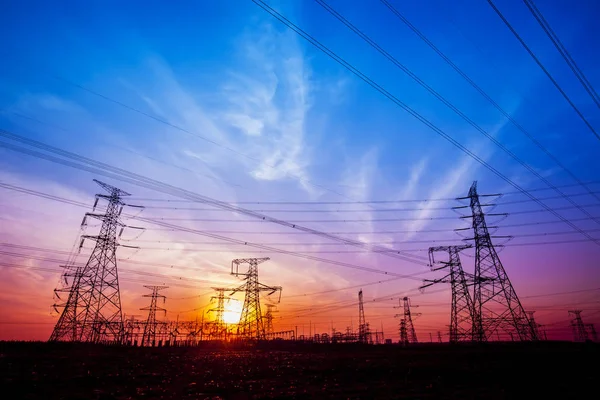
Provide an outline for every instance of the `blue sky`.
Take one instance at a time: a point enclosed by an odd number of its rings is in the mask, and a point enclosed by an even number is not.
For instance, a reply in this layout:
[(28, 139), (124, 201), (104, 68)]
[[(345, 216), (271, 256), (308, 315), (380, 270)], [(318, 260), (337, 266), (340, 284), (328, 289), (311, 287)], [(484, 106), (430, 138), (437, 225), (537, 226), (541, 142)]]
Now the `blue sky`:
[[(250, 1), (214, 2), (85, 2), (50, 3), (25, 1), (3, 6), (0, 26), (3, 61), (0, 70), (0, 128), (1, 128), (223, 201), (327, 201), (447, 198), (465, 195), (472, 181), (478, 180), (482, 192), (495, 193), (515, 190), (335, 62), (275, 20)], [(582, 181), (599, 181), (598, 141), (485, 1), (390, 2), (442, 51)], [(575, 183), (380, 2), (330, 1), (331, 6), (554, 185), (569, 185)], [(542, 183), (313, 1), (268, 3), (495, 168), (525, 188), (544, 188)], [(502, 255), (516, 287), (531, 294), (580, 288), (600, 280), (591, 263), (600, 250), (592, 242), (546, 247), (507, 247)], [(40, 247), (70, 249), (84, 210), (2, 191), (2, 205), (10, 222), (2, 225), (3, 242), (37, 243)], [(397, 206), (425, 208), (411, 213), (382, 213), (367, 207), (350, 215), (361, 222), (347, 223), (314, 222), (304, 224), (325, 231), (361, 231), (367, 233), (344, 236), (366, 241), (458, 239), (451, 229), (462, 225), (459, 220), (432, 221), (427, 218), (455, 216), (451, 211), (434, 211), (435, 203), (410, 203)], [(599, 11), (595, 1), (539, 1), (537, 5), (592, 84), (600, 81), (596, 16)], [(97, 176), (0, 149), (0, 181), (91, 203), (97, 189), (91, 180)], [(600, 129), (599, 111), (521, 1), (502, 0), (497, 5), (595, 128)], [(266, 278), (296, 294), (378, 280), (375, 276), (285, 257), (265, 271)], [(202, 266), (227, 266), (235, 249), (229, 254), (138, 252), (133, 259), (173, 259)], [(414, 272), (424, 267), (401, 265), (387, 257), (363, 254), (328, 256), (346, 261), (356, 258), (366, 265), (387, 270)], [(273, 213), (284, 219), (349, 219), (332, 205), (327, 213)], [(226, 218), (224, 212), (171, 212), (147, 209), (144, 216)], [(556, 232), (571, 230), (566, 224), (499, 230), (507, 234)], [(367, 298), (415, 287), (416, 282), (399, 282), (373, 287)], [(179, 242), (204, 239), (149, 230), (141, 239)], [(48, 303), (55, 277), (49, 280), (42, 273), (33, 273), (36, 283), (29, 283), (48, 295), (35, 303)], [(201, 229), (261, 230), (251, 223), (201, 223)], [(110, 181), (140, 198), (166, 198), (161, 194)], [(555, 218), (544, 213), (510, 216), (506, 224)], [(447, 233), (379, 234), (382, 230), (428, 230), (447, 227)], [(538, 205), (526, 203), (499, 207), (498, 213), (540, 209)], [(422, 219), (395, 223), (369, 221), (382, 215)], [(141, 305), (135, 285), (130, 285), (125, 302)], [(578, 210), (560, 211), (565, 218), (582, 218)], [(579, 196), (579, 205), (598, 203), (592, 196)], [(75, 83), (122, 104), (116, 104), (73, 85)], [(547, 201), (552, 208), (568, 206), (564, 199)], [(577, 222), (581, 229), (598, 228), (593, 221)], [(583, 238), (578, 234), (550, 237), (557, 240)], [(283, 236), (263, 237), (262, 242), (280, 242)], [(570, 194), (582, 193), (581, 187), (563, 189)], [(556, 192), (534, 192), (541, 197), (556, 196)], [(307, 242), (292, 234), (286, 241)], [(424, 247), (428, 244), (405, 244), (405, 248)], [(233, 279), (216, 273), (211, 279)], [(355, 293), (343, 292), (337, 296), (355, 297)], [(21, 300), (31, 309), (34, 300)], [(17, 272), (15, 285), (24, 280)]]

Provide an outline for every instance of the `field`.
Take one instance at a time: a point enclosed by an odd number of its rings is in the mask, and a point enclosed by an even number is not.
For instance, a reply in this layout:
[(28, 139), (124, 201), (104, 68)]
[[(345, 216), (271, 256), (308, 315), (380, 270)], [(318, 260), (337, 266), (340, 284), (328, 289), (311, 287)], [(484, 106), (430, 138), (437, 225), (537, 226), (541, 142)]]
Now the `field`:
[(0, 346), (0, 386), (10, 399), (165, 399), (345, 398), (411, 399), (440, 398), (467, 399), (552, 398), (583, 398), (597, 392), (600, 346), (595, 344), (553, 343), (523, 343), (491, 344), (481, 347), (434, 344), (405, 349), (395, 345), (362, 347), (354, 345), (297, 345), (281, 343), (248, 347), (217, 346), (198, 348), (136, 348), (17, 342), (2, 342)]

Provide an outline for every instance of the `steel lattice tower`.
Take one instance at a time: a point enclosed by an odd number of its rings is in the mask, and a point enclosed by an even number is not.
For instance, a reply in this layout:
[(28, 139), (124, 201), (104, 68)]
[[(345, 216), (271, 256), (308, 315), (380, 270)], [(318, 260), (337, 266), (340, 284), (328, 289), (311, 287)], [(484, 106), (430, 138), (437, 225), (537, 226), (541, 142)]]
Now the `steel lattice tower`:
[(404, 310), (403, 317), (404, 315), (405, 333), (407, 341), (414, 344), (418, 342), (413, 322), (412, 317), (410, 306), (410, 299), (407, 297), (403, 297), (403, 308)]
[[(258, 277), (258, 265), (270, 259), (268, 258), (249, 258), (247, 259), (236, 259), (232, 261), (232, 267), (231, 274), (237, 276), (243, 276), (245, 281), (243, 285), (236, 289), (232, 290), (231, 294), (240, 291), (245, 291), (245, 298), (240, 320), (238, 327), (238, 334), (248, 339), (265, 340), (265, 328), (261, 311), (260, 300), (260, 292), (267, 291), (269, 296), (277, 291), (281, 292), (282, 288), (279, 286), (268, 286), (259, 282)], [(246, 273), (239, 272), (239, 265), (248, 264), (248, 269)]]
[(96, 244), (86, 264), (80, 267), (67, 266), (64, 276), (66, 282), (72, 277), (71, 287), (67, 289), (58, 290), (54, 292), (68, 291), (69, 295), (65, 303), (54, 305), (55, 309), (59, 307), (64, 307), (49, 340), (53, 341), (110, 342), (120, 342), (123, 338), (124, 329), (119, 286), (116, 255), (117, 241), (117, 227), (124, 227), (119, 218), (124, 204), (121, 198), (130, 194), (95, 179), (93, 180), (109, 193), (107, 194), (97, 194), (94, 206), (94, 211), (99, 199), (108, 200), (105, 214), (86, 213), (82, 225), (88, 217), (96, 218), (102, 222), (99, 234), (95, 236), (84, 235), (79, 248), (81, 248), (85, 239), (95, 240)]
[(535, 311), (527, 311), (528, 318), (530, 323), (533, 328), (537, 340), (542, 340), (542, 336), (540, 328), (542, 326), (536, 322), (534, 315)]
[(496, 330), (502, 329), (511, 334), (515, 332), (520, 340), (536, 340), (537, 338), (534, 327), (532, 326), (524, 309), (493, 246), (477, 191), (477, 182), (474, 182), (470, 188), (468, 197), (472, 214), (472, 227), (474, 232), (475, 252), (474, 294), (473, 298), (474, 310), (474, 323), (473, 337), (475, 341), (487, 341)]
[(264, 316), (265, 324), (265, 332), (268, 334), (272, 334), (274, 331), (273, 321), (274, 317), (273, 315), (276, 310), (275, 311), (276, 305), (272, 304), (266, 304), (267, 308), (267, 311)]
[(585, 325), (583, 321), (581, 316), (582, 310), (572, 310), (568, 312), (576, 317), (572, 320), (572, 324), (574, 332), (574, 340), (580, 342), (585, 342), (589, 340), (588, 333)]
[[(400, 343), (403, 345), (407, 345), (410, 343), (418, 343), (417, 338), (412, 319), (412, 315), (410, 308), (410, 302), (408, 297), (405, 297), (399, 300), (399, 306), (393, 308), (399, 308), (404, 311), (400, 314), (396, 314), (394, 317), (400, 318), (399, 328), (400, 336)], [(416, 314), (417, 316), (421, 314)]]
[(358, 292), (359, 302), (359, 325), (358, 327), (359, 331), (358, 335), (358, 339), (360, 343), (369, 343), (369, 339), (370, 333), (368, 324), (366, 323), (364, 311), (363, 294), (362, 289)]
[(225, 300), (229, 300), (230, 298), (225, 296), (225, 292), (233, 289), (221, 288), (213, 288), (217, 293), (217, 295), (211, 297), (211, 301), (217, 299), (217, 304), (216, 308), (210, 309), (209, 312), (215, 312), (215, 321), (217, 337), (220, 338), (225, 338), (226, 326), (224, 319), (225, 307)]
[[(460, 258), (460, 251), (472, 247), (471, 246), (447, 246), (431, 247), (429, 250), (429, 258), (432, 271), (437, 271), (443, 269), (449, 269), (448, 274), (443, 278), (432, 280), (425, 280), (426, 283), (420, 288), (422, 289), (437, 283), (450, 283), (452, 296), (450, 329), (449, 330), (449, 339), (450, 343), (454, 343), (465, 340), (471, 340), (474, 325), (473, 310), (473, 302), (468, 289), (467, 278), (462, 266)], [(448, 261), (442, 261), (436, 262), (442, 266), (436, 267), (434, 252), (448, 252)]]
[(591, 336), (591, 340), (595, 342), (598, 342), (598, 338), (596, 330), (594, 324), (587, 324), (587, 326), (589, 329), (589, 336)]
[(142, 346), (153, 346), (155, 345), (158, 322), (156, 320), (156, 311), (161, 311), (166, 314), (166, 309), (157, 306), (157, 302), (158, 298), (163, 298), (163, 304), (166, 300), (166, 296), (159, 294), (159, 291), (168, 288), (167, 286), (143, 286), (153, 291), (151, 294), (142, 295), (145, 297), (150, 297), (151, 301), (150, 306), (139, 309), (148, 311), (148, 316), (144, 328), (142, 340)]
[(400, 343), (406, 346), (407, 345), (409, 344), (409, 341), (406, 326), (406, 322), (404, 318), (402, 318), (400, 322)]

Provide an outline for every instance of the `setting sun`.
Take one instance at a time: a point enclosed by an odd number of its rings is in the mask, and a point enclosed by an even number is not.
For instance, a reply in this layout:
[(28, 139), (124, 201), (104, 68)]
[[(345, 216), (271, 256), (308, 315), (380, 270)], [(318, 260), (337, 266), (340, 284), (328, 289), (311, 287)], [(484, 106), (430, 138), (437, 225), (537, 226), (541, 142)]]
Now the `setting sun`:
[(230, 324), (237, 324), (240, 318), (242, 310), (242, 304), (240, 301), (232, 299), (233, 300), (229, 300), (225, 307), (225, 311), (223, 314), (223, 319), (225, 323)]

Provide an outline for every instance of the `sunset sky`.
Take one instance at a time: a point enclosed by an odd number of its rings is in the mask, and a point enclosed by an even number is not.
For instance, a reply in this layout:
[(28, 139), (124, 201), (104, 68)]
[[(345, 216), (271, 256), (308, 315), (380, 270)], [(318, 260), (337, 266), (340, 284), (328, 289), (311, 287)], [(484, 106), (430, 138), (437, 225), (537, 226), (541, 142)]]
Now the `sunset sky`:
[[(242, 282), (229, 274), (233, 258), (271, 257), (259, 267), (261, 282), (284, 287), (275, 322), (276, 330), (296, 329), (304, 334), (358, 327), (357, 291), (363, 287), (366, 319), (388, 338), (398, 339), (397, 301), (406, 295), (412, 298), (418, 339), (427, 341), (449, 325), (450, 287), (444, 283), (420, 292), (422, 280), (444, 276), (426, 266), (428, 247), (460, 243), (474, 233), (453, 230), (469, 226), (468, 209), (452, 210), (476, 179), (481, 194), (505, 194), (481, 200), (498, 205), (492, 213), (508, 213), (508, 217), (488, 217), (494, 234), (515, 238), (493, 240), (506, 245), (498, 254), (526, 310), (535, 310), (537, 321), (546, 326), (548, 338), (572, 339), (568, 310), (581, 309), (585, 323), (600, 323), (600, 142), (485, 0), (389, 2), (467, 75), (563, 166), (558, 165), (380, 2), (331, 0), (327, 3), (498, 142), (504, 151), (314, 1), (266, 1), (276, 10), (510, 180), (571, 222), (571, 226), (553, 215), (248, 0), (206, 2), (74, 1), (62, 3), (20, 1), (4, 5), (0, 14), (0, 186), (0, 339), (47, 340), (58, 317), (52, 308), (54, 288), (61, 286), (61, 267), (78, 238), (83, 214), (92, 210), (95, 194), (103, 191), (91, 180), (98, 179), (132, 194), (126, 202), (147, 207), (125, 209), (123, 222), (146, 230), (125, 229), (119, 243), (138, 248), (118, 248), (123, 312), (145, 319), (147, 284), (167, 284), (166, 319), (193, 319), (210, 309), (211, 287), (237, 287)], [(110, 177), (76, 169), (16, 151), (13, 146), (28, 147), (4, 136), (7, 131), (207, 197), (340, 237), (406, 251), (410, 261), (376, 253), (197, 202), (187, 201)], [(539, 8), (592, 85), (600, 87), (598, 5), (595, 1), (538, 1)], [(521, 0), (497, 0), (496, 5), (595, 130), (600, 133), (600, 111)], [(391, 280), (391, 276), (250, 247), (154, 224), (165, 223), (297, 253), (412, 277)], [(71, 200), (71, 204), (9, 189), (8, 185)], [(473, 250), (461, 257), (466, 272), (474, 272)], [(542, 181), (540, 175), (587, 211), (587, 215)], [(93, 242), (86, 242), (77, 260), (84, 263)], [(90, 221), (84, 234), (96, 234), (98, 221)], [(531, 166), (537, 176), (517, 162), (507, 152)]]

